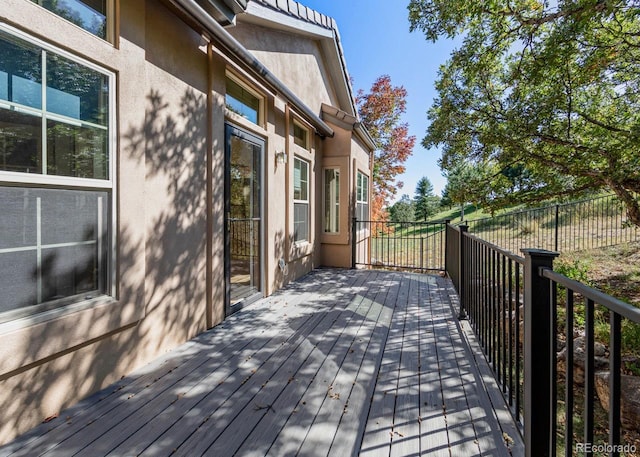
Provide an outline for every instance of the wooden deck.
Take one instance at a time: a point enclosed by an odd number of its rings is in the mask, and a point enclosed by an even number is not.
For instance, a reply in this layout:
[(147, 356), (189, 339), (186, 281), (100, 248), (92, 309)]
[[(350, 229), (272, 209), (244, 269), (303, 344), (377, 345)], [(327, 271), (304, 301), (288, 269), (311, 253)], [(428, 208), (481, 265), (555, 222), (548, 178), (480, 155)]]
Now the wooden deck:
[(436, 276), (364, 270), (317, 270), (277, 293), (246, 307), (221, 324), (106, 389), (94, 395), (0, 449), (0, 456), (105, 456), (192, 456), (317, 456), (428, 456), (523, 455), (522, 441), (480, 353), (465, 330), (466, 323), (456, 320), (457, 298), (449, 280)]

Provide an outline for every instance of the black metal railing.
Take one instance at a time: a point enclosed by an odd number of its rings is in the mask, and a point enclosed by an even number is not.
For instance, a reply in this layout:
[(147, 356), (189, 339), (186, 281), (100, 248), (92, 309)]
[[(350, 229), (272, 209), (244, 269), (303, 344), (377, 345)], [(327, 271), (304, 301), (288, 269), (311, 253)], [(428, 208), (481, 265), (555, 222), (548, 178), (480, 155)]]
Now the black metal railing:
[(260, 224), (261, 222), (259, 218), (230, 218), (228, 222), (230, 246), (230, 253), (233, 258), (250, 258), (259, 255), (260, 231)]
[(388, 221), (361, 221), (354, 219), (352, 223), (352, 238), (357, 243), (352, 243), (353, 253), (353, 266), (364, 266), (372, 268), (381, 268), (422, 272), (431, 271), (445, 271), (445, 250), (446, 222), (408, 222), (396, 223)]
[[(447, 270), (459, 294), (463, 308), (460, 316), (467, 316), (514, 417), (521, 424), (527, 456), (578, 455), (593, 455), (593, 449), (605, 449), (607, 455), (619, 455), (631, 445), (621, 440), (621, 420), (620, 393), (623, 377), (621, 363), (622, 346), (620, 329), (633, 327), (632, 335), (640, 334), (640, 309), (605, 294), (553, 271), (553, 260), (558, 253), (536, 249), (523, 249), (523, 258), (467, 232), (467, 226), (447, 227)], [(608, 424), (595, 424), (594, 411), (600, 407), (595, 398), (596, 361), (595, 348), (596, 332), (602, 333), (605, 323), (608, 328)], [(584, 334), (584, 387), (581, 394), (574, 383), (574, 333)], [(564, 361), (565, 373), (562, 377), (558, 371), (558, 341), (564, 331), (566, 342)], [(584, 424), (579, 438), (574, 438), (576, 420)], [(608, 429), (608, 438), (596, 437), (595, 429)], [(565, 296), (558, 297), (558, 288), (566, 289)], [(580, 406), (575, 398), (581, 398)]]
[[(549, 307), (551, 316), (551, 322), (538, 321), (541, 315), (533, 313), (532, 333), (537, 329), (550, 327), (552, 345), (550, 365), (554, 368), (550, 410), (552, 433), (550, 447), (556, 448), (556, 437), (563, 437), (565, 455), (570, 455), (577, 450), (587, 455), (594, 455), (594, 448), (600, 448), (610, 455), (621, 455), (636, 447), (633, 443), (624, 443), (621, 437), (621, 383), (628, 378), (623, 375), (622, 354), (625, 349), (622, 341), (623, 325), (628, 329), (635, 327), (629, 334), (640, 334), (640, 309), (555, 272), (551, 268), (544, 266), (534, 273), (548, 283), (552, 293), (547, 297), (541, 297), (536, 307)], [(562, 385), (555, 369), (558, 365), (557, 349), (558, 329), (563, 329), (565, 335), (572, 335), (575, 329), (581, 327), (583, 334), (584, 350), (584, 381), (581, 393), (576, 387), (572, 368), (576, 359), (576, 348), (572, 338), (566, 340), (564, 362), (566, 369)], [(608, 333), (608, 360), (596, 356), (596, 340), (599, 333)], [(608, 424), (596, 423), (595, 412), (598, 406), (597, 402), (604, 403), (607, 395)], [(593, 431), (604, 428), (609, 431), (605, 442), (599, 442)], [(574, 423), (577, 410), (581, 410), (580, 421), (584, 423), (581, 431), (575, 430)], [(609, 391), (600, 397), (596, 391), (596, 373), (601, 380), (601, 390)], [(534, 370), (532, 374), (532, 384), (543, 381)], [(555, 406), (564, 401), (564, 414), (559, 415)], [(564, 289), (564, 297), (558, 297), (557, 289)], [(576, 399), (580, 394), (583, 405), (578, 405)], [(563, 395), (559, 397), (558, 387), (562, 387)], [(578, 326), (578, 320), (585, 323)], [(580, 438), (574, 440), (574, 434)], [(557, 316), (561, 311), (561, 319)]]
[(517, 252), (521, 249), (528, 248), (546, 249), (561, 252), (567, 252), (611, 246), (627, 242), (640, 241), (640, 229), (629, 222), (625, 206), (614, 194), (590, 199), (513, 212), (493, 217), (465, 221), (469, 231), (492, 243), (512, 252)]
[(523, 284), (523, 267), (525, 259), (509, 252), (472, 234), (466, 233), (466, 227), (458, 227), (459, 238), (447, 237), (458, 245), (458, 271), (449, 273), (458, 291), (464, 311), (459, 314), (467, 317), (505, 398), (515, 418), (521, 425), (524, 409), (522, 382), (524, 362), (522, 326)]

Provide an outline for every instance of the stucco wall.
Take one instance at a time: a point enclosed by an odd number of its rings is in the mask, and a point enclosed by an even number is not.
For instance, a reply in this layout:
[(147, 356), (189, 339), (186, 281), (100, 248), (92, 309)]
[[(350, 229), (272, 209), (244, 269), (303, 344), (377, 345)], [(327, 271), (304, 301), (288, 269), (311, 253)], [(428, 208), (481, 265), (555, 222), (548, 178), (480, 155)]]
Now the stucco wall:
[(257, 57), (260, 61), (295, 93), (308, 106), (319, 113), (321, 104), (326, 103), (334, 106), (338, 106), (333, 85), (324, 61), (324, 57), (317, 41), (299, 34), (293, 34), (239, 21), (237, 26), (229, 29), (230, 33)]
[[(321, 264), (322, 167), (336, 163), (345, 168), (340, 190), (345, 199), (341, 209), (340, 256), (348, 249), (349, 222), (355, 189), (354, 168), (368, 169), (366, 149), (347, 128), (336, 129), (336, 137), (323, 140), (311, 133), (309, 151), (294, 145), (289, 126), (294, 119), (305, 124), (286, 103), (237, 67), (233, 71), (265, 96), (266, 117), (262, 125), (255, 125), (224, 109), (225, 72), (235, 65), (218, 50), (211, 50), (203, 39), (157, 0), (121, 0), (117, 47), (90, 34), (27, 0), (3, 0), (0, 16), (1, 21), (116, 73), (116, 186), (116, 297), (73, 311), (69, 308), (36, 322), (28, 319), (0, 324), (0, 405), (4, 418), (0, 423), (0, 443), (6, 442), (87, 395), (111, 383), (159, 355), (223, 320), (225, 314), (224, 279), (224, 189), (225, 121), (265, 140), (264, 173), (265, 274), (263, 291), (267, 295)], [(321, 103), (337, 103), (319, 46), (313, 39), (241, 24), (231, 31), (310, 107), (320, 112)], [(310, 163), (310, 242), (293, 244), (293, 158), (296, 154)], [(285, 164), (276, 162), (276, 153), (286, 152), (288, 159)], [(286, 261), (284, 271), (279, 266), (279, 259)]]
[[(207, 134), (207, 54), (200, 37), (169, 13), (159, 2), (138, 0), (121, 2), (120, 33), (118, 49), (28, 1), (6, 0), (0, 10), (0, 20), (60, 48), (73, 50), (73, 54), (94, 62), (116, 73), (117, 101), (117, 175), (115, 192), (117, 196), (117, 299), (73, 313), (67, 312), (34, 325), (29, 319), (0, 325), (0, 407), (4, 414), (0, 426), (0, 442), (5, 442), (89, 394), (115, 381), (137, 367), (205, 329), (207, 325), (206, 253), (207, 217), (206, 206)], [(217, 313), (210, 309), (209, 321), (220, 320), (221, 293), (218, 289)], [(218, 118), (223, 115), (223, 107), (218, 103)], [(221, 229), (218, 216), (215, 228)], [(221, 161), (214, 169), (223, 169)]]

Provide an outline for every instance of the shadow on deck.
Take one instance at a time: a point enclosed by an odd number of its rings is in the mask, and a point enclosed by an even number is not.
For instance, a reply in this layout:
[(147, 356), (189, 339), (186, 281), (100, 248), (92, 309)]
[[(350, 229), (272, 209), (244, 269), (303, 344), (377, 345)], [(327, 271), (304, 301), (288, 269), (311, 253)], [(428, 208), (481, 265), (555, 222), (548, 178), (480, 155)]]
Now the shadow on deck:
[(520, 435), (466, 323), (455, 318), (458, 300), (450, 280), (436, 276), (369, 270), (326, 270), (317, 270), (275, 294), (241, 310), (219, 325), (60, 414), (59, 418), (38, 427), (0, 449), (0, 456), (66, 456), (77, 455), (275, 456), (294, 455), (429, 456), (520, 455), (524, 453)]

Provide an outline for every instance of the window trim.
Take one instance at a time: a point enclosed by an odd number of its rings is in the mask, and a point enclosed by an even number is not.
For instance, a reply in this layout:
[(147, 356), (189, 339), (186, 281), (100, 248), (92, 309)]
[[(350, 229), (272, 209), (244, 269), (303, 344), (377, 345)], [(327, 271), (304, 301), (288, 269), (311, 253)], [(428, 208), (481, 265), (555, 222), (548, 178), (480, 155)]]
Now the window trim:
[[(108, 190), (110, 194), (111, 204), (108, 212), (111, 222), (108, 227), (109, 231), (108, 241), (110, 246), (107, 252), (105, 293), (90, 299), (74, 301), (51, 310), (33, 313), (25, 318), (32, 318), (42, 313), (52, 313), (57, 316), (60, 311), (73, 308), (77, 305), (81, 307), (84, 302), (89, 302), (117, 300), (117, 282), (116, 278), (117, 262), (117, 204), (118, 198), (116, 172), (116, 148), (117, 142), (116, 121), (116, 86), (117, 82), (115, 73), (67, 51), (52, 45), (6, 24), (0, 22), (0, 31), (38, 47), (42, 50), (58, 55), (82, 66), (106, 76), (109, 86), (108, 102), (109, 106), (106, 128), (108, 162), (107, 171), (108, 179), (87, 178), (7, 171), (0, 170), (0, 185), (22, 186), (32, 188), (54, 188), (76, 190)], [(58, 119), (64, 122), (78, 122), (78, 120), (55, 114), (46, 112), (46, 105), (43, 99), (43, 108), (37, 109), (20, 105), (12, 102), (0, 101), (1, 109), (17, 109), (30, 115), (46, 114), (46, 119)], [(46, 66), (43, 73), (42, 91), (46, 90)], [(43, 171), (47, 169), (43, 159)], [(43, 302), (33, 306), (43, 306)], [(86, 125), (91, 123), (80, 121)]]
[[(294, 229), (293, 234), (293, 240), (296, 245), (304, 244), (310, 242), (311, 234), (310, 201), (310, 194), (311, 188), (310, 183), (311, 179), (310, 172), (310, 162), (294, 154), (293, 167), (294, 171), (293, 176), (293, 200), (294, 208), (292, 221)], [(307, 183), (306, 200), (295, 198), (295, 167), (296, 161), (298, 161), (306, 166), (307, 174)], [(306, 204), (307, 224), (307, 232), (304, 239), (296, 240), (295, 237), (295, 204)]]

